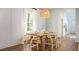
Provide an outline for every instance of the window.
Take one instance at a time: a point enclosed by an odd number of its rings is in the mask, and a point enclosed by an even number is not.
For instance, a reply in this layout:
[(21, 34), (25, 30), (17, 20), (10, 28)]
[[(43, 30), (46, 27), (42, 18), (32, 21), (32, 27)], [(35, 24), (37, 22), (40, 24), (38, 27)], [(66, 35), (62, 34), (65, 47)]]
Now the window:
[(25, 35), (26, 33), (35, 32), (36, 30), (36, 11), (31, 9), (25, 9), (24, 12), (24, 31)]
[(33, 19), (31, 14), (29, 13), (28, 12), (27, 23), (27, 31), (30, 32), (33, 30)]

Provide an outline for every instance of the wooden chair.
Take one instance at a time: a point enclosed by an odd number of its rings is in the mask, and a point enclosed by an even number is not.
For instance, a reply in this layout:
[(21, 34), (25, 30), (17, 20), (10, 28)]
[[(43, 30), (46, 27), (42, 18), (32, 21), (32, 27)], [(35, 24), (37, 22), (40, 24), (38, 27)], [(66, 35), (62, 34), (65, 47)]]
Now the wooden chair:
[(58, 37), (56, 39), (56, 51), (60, 46), (61, 48), (61, 39), (62, 38)]
[(56, 36), (54, 35), (50, 35), (50, 38), (52, 42), (52, 50), (56, 50)]
[(40, 41), (38, 36), (34, 35), (32, 39), (30, 41), (30, 50), (33, 51), (38, 51), (39, 49), (39, 45)]
[(41, 42), (42, 46), (42, 50), (45, 51), (52, 51), (53, 49), (53, 40), (49, 37), (51, 36), (45, 35), (43, 35), (41, 41), (42, 39), (42, 44)]

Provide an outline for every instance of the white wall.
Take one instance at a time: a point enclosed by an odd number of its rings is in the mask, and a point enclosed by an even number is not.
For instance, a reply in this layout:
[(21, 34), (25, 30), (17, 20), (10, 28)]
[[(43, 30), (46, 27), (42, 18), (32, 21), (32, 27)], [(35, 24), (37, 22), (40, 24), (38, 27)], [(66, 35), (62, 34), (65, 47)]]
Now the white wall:
[[(25, 18), (24, 17), (25, 15), (24, 15), (24, 9), (21, 8), (11, 8), (11, 9), (9, 8), (9, 9), (7, 9), (5, 8), (5, 9), (0, 9), (0, 50), (1, 48), (6, 48), (7, 47), (13, 46), (21, 43), (22, 37), (23, 37), (23, 35), (25, 35), (25, 28), (24, 27), (26, 26), (24, 24), (25, 24)], [(35, 14), (35, 20), (34, 21), (35, 21), (35, 24), (34, 25), (36, 25), (35, 27), (36, 27), (36, 31), (42, 31), (42, 30), (45, 30), (45, 26), (47, 26), (45, 25), (45, 19), (44, 19), (40, 17), (39, 13), (37, 13), (35, 12), (36, 14)], [(28, 11), (26, 11), (27, 13)], [(28, 9), (27, 10), (28, 10)]]
[(47, 25), (49, 25), (47, 27), (48, 31), (53, 31), (59, 33), (57, 34), (61, 34), (61, 22), (60, 24), (61, 17), (58, 16), (60, 16), (60, 12), (63, 10), (60, 9), (55, 9), (57, 8), (51, 10), (51, 14), (50, 19), (48, 19), (47, 23), (48, 21)]
[(77, 8), (76, 11), (76, 42), (79, 42), (79, 8)]
[(75, 16), (76, 18), (75, 9), (73, 8), (71, 9), (66, 9), (65, 11), (65, 15), (67, 19), (68, 23), (68, 33), (75, 33)]
[(38, 10), (36, 14), (36, 31), (40, 32), (41, 31), (46, 31), (46, 19), (41, 16), (40, 15), (40, 11)]
[(61, 25), (61, 21), (63, 18), (63, 20), (67, 19), (68, 25), (68, 33), (74, 33), (75, 31), (75, 9), (73, 8), (74, 9), (70, 9), (64, 8), (66, 9), (60, 8), (53, 8), (55, 9), (51, 9), (51, 15), (50, 19), (47, 20), (47, 27), (48, 31), (53, 31), (57, 32), (60, 36), (62, 35), (62, 31), (61, 27), (62, 29)]
[(11, 32), (11, 12), (10, 14), (11, 10), (12, 9), (0, 9), (0, 48), (3, 48), (8, 46), (9, 44), (7, 43), (10, 43), (12, 33)]
[(4, 9), (1, 8), (0, 11), (0, 49), (3, 48), (9, 47), (15, 45), (19, 44), (23, 35), (24, 35), (24, 29), (23, 20), (24, 22), (23, 17), (23, 9), (6, 9), (8, 8)]
[(14, 45), (19, 44), (20, 44), (23, 36), (24, 34), (24, 12), (23, 14), (24, 10), (25, 9), (19, 8), (14, 8), (16, 9), (12, 9), (12, 38), (11, 39), (13, 44), (11, 45), (16, 44)]

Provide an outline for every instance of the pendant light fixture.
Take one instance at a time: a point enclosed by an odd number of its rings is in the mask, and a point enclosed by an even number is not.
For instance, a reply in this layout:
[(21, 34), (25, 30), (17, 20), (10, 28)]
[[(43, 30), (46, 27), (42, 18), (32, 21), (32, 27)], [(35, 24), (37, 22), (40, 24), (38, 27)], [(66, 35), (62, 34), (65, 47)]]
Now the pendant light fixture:
[(40, 12), (41, 17), (46, 18), (50, 17), (49, 16), (49, 10), (47, 9), (41, 9)]

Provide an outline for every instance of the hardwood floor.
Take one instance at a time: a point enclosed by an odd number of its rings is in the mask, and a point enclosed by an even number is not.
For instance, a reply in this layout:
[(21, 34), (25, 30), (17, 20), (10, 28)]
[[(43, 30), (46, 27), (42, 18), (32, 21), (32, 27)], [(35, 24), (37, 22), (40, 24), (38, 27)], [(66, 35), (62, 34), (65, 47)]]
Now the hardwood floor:
[(67, 40), (63, 40), (60, 45), (60, 47), (56, 50), (59, 51), (77, 51), (77, 45), (73, 39), (65, 39)]
[(20, 44), (18, 45), (12, 46), (7, 48), (1, 49), (0, 50), (1, 51), (19, 51), (23, 50), (24, 45)]
[(77, 51), (79, 51), (79, 43), (77, 41), (76, 45), (77, 43)]
[[(57, 47), (57, 51), (77, 51), (78, 49), (77, 48), (77, 44), (72, 40), (65, 40), (63, 41), (62, 41), (61, 45), (58, 49)], [(26, 44), (21, 44), (14, 46), (2, 49), (0, 49), (0, 51), (29, 51), (30, 47), (29, 49), (29, 44), (24, 43)]]

